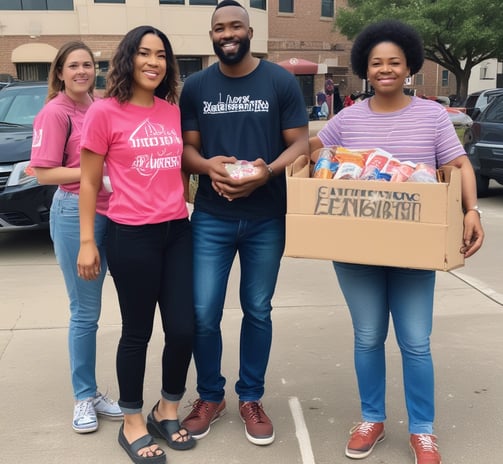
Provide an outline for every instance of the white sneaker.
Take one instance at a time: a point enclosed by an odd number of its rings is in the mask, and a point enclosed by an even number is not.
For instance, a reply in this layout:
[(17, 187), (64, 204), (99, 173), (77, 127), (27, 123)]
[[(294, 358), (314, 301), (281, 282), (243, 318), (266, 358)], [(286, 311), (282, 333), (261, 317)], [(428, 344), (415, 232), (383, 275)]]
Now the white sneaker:
[(73, 429), (78, 433), (88, 433), (96, 431), (98, 427), (98, 423), (95, 409), (93, 403), (93, 398), (87, 398), (89, 399), (81, 400), (76, 402), (74, 408), (74, 413), (72, 425)]
[(123, 414), (118, 404), (114, 401), (106, 396), (106, 394), (102, 394), (98, 391), (95, 397), (92, 402), (95, 410), (96, 414), (101, 415), (113, 420), (119, 420), (123, 418)]

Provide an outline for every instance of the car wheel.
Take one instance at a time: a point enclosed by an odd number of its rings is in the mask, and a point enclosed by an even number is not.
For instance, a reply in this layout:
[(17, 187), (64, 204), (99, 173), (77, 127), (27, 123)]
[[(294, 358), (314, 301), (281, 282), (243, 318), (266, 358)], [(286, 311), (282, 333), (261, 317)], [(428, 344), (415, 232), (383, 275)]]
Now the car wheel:
[(490, 179), (488, 177), (484, 176), (479, 173), (475, 173), (477, 192), (477, 196), (480, 197), (484, 197), (488, 196), (489, 192), (489, 183)]

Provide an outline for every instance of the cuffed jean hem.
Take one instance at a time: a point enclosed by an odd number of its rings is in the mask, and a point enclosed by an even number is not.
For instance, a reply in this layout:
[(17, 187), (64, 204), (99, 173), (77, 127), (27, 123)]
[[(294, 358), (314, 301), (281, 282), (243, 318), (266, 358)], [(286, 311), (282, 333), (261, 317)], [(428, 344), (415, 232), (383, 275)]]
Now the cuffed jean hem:
[(381, 423), (386, 421), (386, 416), (376, 416), (362, 415), (362, 420), (366, 422), (377, 423)]
[(262, 399), (259, 397), (260, 398), (252, 397), (239, 397), (239, 401), (244, 402), (258, 402)]
[(161, 395), (163, 399), (169, 402), (177, 403), (180, 402), (184, 395), (185, 391), (179, 394), (172, 394), (168, 393), (163, 390), (161, 390)]
[(135, 414), (142, 413), (143, 403), (143, 401), (139, 402), (124, 402), (119, 399), (118, 404), (123, 414)]
[(433, 424), (431, 423), (423, 423), (421, 424), (409, 424), (409, 433), (412, 434), (433, 434)]

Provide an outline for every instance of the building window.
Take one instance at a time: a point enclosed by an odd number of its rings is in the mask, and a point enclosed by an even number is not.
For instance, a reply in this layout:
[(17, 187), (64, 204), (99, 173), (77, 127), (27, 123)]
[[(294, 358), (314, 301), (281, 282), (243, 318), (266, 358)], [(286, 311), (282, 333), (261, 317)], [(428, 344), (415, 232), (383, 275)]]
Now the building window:
[(314, 106), (314, 75), (295, 75), (301, 89), (303, 95), (306, 108)]
[(178, 57), (177, 60), (178, 65), (180, 74), (180, 78), (182, 82), (189, 76), (194, 73), (198, 71), (202, 70), (202, 58), (182, 57)]
[(185, 0), (160, 0), (159, 4), (182, 4), (182, 6), (185, 2)]
[(279, 0), (279, 12), (282, 13), (293, 13), (294, 11), (294, 0)]
[(414, 81), (415, 85), (420, 86), (424, 85), (424, 74), (420, 73), (419, 73), (414, 76)]
[(0, 0), (0, 10), (74, 10), (73, 0)]
[(480, 79), (483, 80), (489, 80), (494, 79), (491, 75), (490, 67), (489, 63), (485, 63), (481, 65), (480, 70)]
[(192, 5), (209, 5), (216, 6), (217, 4), (217, 0), (189, 0), (189, 4)]
[(334, 14), (334, 0), (322, 0), (321, 3), (321, 16), (324, 17), (333, 18)]
[(449, 85), (449, 71), (447, 70), (442, 70), (442, 84), (440, 84), (444, 87), (448, 87)]
[(266, 0), (250, 0), (250, 7), (253, 8), (264, 10), (266, 10)]
[(96, 64), (96, 79), (95, 88), (101, 90), (105, 89), (106, 87), (106, 76), (108, 72), (109, 68), (109, 61), (98, 61)]
[(16, 71), (17, 75), (20, 80), (31, 81), (47, 81), (49, 73), (50, 67), (50, 63), (16, 63)]

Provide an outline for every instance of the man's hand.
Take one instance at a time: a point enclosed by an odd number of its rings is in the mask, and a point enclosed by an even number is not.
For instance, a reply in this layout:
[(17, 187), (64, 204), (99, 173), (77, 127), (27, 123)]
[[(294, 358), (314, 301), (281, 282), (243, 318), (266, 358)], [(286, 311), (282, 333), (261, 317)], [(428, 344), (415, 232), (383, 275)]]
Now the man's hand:
[(268, 182), (271, 176), (267, 165), (263, 159), (259, 158), (251, 164), (256, 168), (257, 172), (256, 174), (250, 176), (246, 176), (240, 179), (234, 179), (229, 176), (225, 179), (220, 181), (214, 181), (214, 188), (220, 195), (226, 198), (230, 201), (240, 198), (248, 197), (254, 191)]

